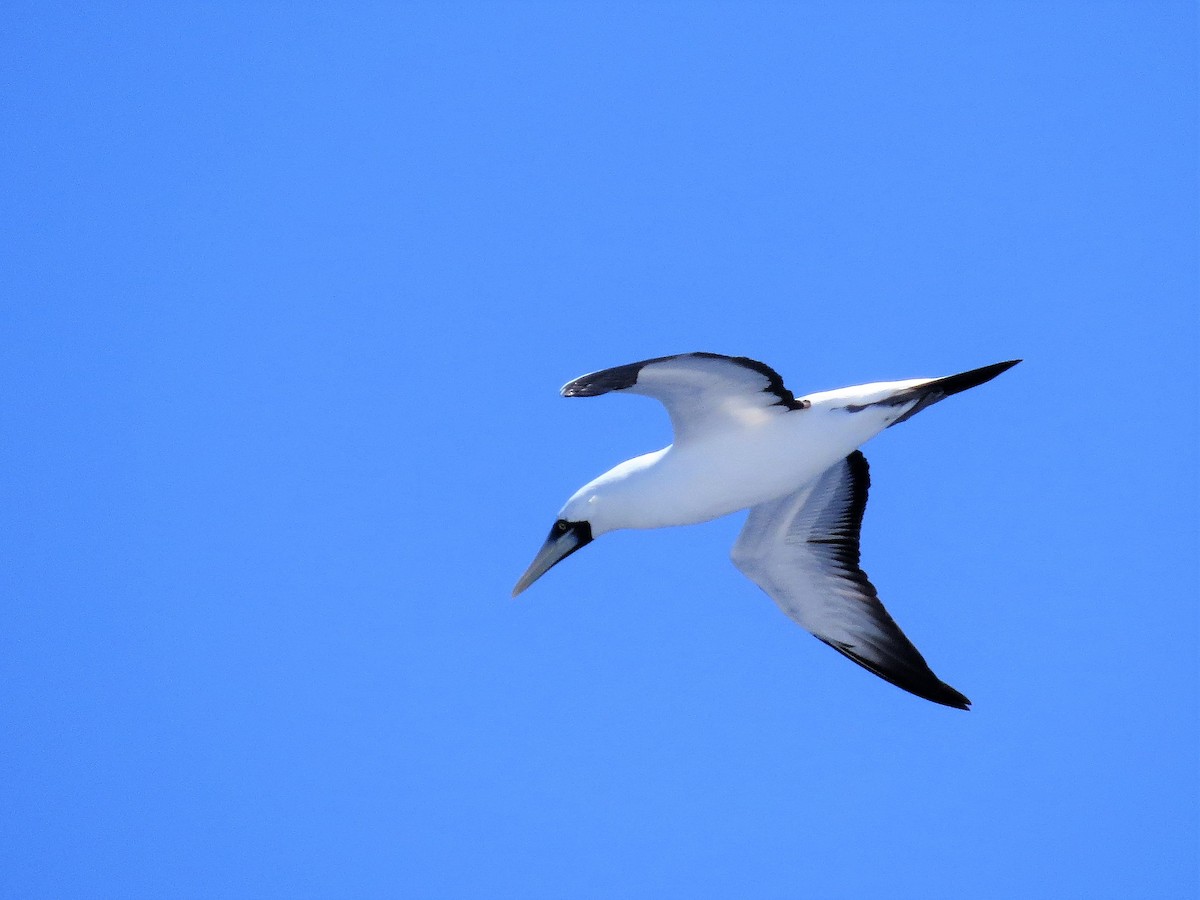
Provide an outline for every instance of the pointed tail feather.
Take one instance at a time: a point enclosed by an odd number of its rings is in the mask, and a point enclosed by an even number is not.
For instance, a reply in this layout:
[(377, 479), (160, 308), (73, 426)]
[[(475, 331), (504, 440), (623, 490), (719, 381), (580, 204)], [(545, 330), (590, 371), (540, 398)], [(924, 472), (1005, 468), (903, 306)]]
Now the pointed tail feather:
[(887, 405), (902, 405), (917, 399), (916, 404), (890, 425), (894, 425), (907, 420), (921, 411), (947, 397), (985, 383), (1023, 360), (1017, 359), (982, 367), (958, 374), (932, 380), (899, 393), (882, 402)]

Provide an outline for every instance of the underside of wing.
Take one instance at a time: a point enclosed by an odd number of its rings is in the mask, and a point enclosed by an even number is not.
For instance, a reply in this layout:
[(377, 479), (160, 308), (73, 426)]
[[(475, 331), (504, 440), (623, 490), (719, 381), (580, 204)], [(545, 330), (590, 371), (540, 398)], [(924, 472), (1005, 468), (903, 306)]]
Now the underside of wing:
[(710, 429), (750, 422), (768, 415), (807, 408), (807, 402), (796, 398), (784, 385), (779, 374), (765, 364), (746, 358), (699, 352), (645, 360), (585, 375), (565, 385), (560, 392), (567, 397), (588, 397), (618, 391), (649, 396), (663, 403), (671, 419), (677, 442), (695, 437)]
[(732, 552), (733, 562), (748, 577), (761, 587), (790, 618), (845, 656), (898, 687), (936, 703), (967, 710), (971, 701), (938, 678), (879, 601), (877, 592), (860, 567), (859, 535), (869, 487), (869, 469), (861, 452), (855, 451), (797, 492), (753, 508)]

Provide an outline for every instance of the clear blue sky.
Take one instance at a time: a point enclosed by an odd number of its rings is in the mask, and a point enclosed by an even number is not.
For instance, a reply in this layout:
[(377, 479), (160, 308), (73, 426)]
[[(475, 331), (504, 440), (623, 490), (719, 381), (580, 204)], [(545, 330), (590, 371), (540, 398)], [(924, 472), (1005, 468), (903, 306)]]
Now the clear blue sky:
[[(801, 4), (278, 4), (8, 5), (0, 45), (3, 119), (0, 288), (3, 563), (0, 580), (0, 891), (7, 898), (342, 897), (1185, 898), (1198, 892), (1197, 442), (1197, 20), (1193, 3), (828, 3)], [(868, 444), (874, 484), (864, 529), (864, 563), (887, 604), (939, 674), (975, 702), (966, 714), (910, 697), (843, 660), (790, 623), (727, 559), (741, 516), (687, 529), (606, 535), (512, 602), (508, 594), (570, 492), (617, 461), (669, 441), (666, 415), (642, 398), (563, 401), (556, 388), (585, 371), (690, 349), (747, 355), (772, 364), (798, 394), (867, 381), (943, 374), (1019, 356), (1025, 364)]]

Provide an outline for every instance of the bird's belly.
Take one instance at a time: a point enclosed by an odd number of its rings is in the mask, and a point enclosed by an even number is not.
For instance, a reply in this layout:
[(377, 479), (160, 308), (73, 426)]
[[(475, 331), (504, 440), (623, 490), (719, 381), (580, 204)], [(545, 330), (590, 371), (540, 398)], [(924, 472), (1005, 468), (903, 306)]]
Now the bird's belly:
[(789, 440), (740, 440), (728, 439), (680, 449), (672, 448), (662, 462), (661, 479), (653, 493), (657, 495), (645, 506), (644, 524), (634, 527), (659, 527), (703, 522), (786, 495), (816, 477), (854, 448), (841, 442), (832, 448), (827, 440), (819, 442), (807, 440), (801, 435)]
[(811, 408), (773, 417), (769, 421), (670, 447), (620, 465), (599, 480), (610, 482), (613, 499), (620, 503), (619, 528), (654, 528), (703, 522), (789, 494), (809, 482), (888, 426), (896, 411), (851, 411), (837, 406), (815, 405)]

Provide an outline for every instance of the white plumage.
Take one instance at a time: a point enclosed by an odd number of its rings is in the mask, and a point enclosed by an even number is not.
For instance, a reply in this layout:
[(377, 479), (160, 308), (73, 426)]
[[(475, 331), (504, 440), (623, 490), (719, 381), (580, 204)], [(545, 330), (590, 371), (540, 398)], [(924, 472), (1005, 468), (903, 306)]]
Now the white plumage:
[(561, 389), (564, 396), (595, 396), (613, 391), (647, 395), (663, 403), (671, 419), (675, 439), (669, 447), (626, 461), (580, 488), (564, 505), (546, 543), (514, 589), (514, 597), (561, 560), (605, 532), (623, 528), (650, 528), (699, 523), (749, 507), (750, 514), (731, 555), (738, 568), (773, 598), (788, 616), (839, 652), (896, 685), (934, 702), (965, 709), (970, 701), (935, 676), (880, 603), (875, 590), (859, 566), (859, 532), (869, 484), (867, 463), (857, 447), (878, 433), (947, 396), (987, 381), (1019, 362), (1011, 361), (944, 378), (874, 383), (795, 398), (772, 368), (747, 358), (695, 353), (644, 361), (582, 376)]

